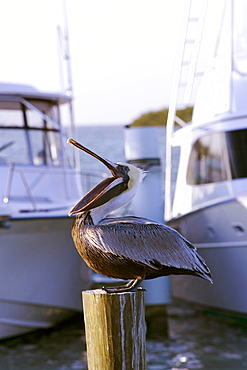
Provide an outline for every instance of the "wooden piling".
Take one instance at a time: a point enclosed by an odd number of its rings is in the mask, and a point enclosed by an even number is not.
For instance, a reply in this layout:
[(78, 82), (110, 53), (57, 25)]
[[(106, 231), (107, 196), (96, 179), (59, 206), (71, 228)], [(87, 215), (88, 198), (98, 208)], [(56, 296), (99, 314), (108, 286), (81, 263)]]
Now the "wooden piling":
[(146, 369), (146, 336), (145, 315), (143, 291), (119, 293), (107, 293), (103, 290), (97, 289), (95, 290), (89, 290), (82, 293), (86, 338), (88, 365), (88, 370), (127, 370), (131, 369), (136, 370), (142, 370)]

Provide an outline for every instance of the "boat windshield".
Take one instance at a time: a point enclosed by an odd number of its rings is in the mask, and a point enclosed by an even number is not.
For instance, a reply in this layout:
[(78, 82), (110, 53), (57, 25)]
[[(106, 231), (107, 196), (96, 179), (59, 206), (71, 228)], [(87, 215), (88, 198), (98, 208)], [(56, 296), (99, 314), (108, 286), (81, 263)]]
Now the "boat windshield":
[(239, 178), (243, 178), (247, 177), (247, 129), (239, 130), (227, 132), (225, 133), (228, 150), (229, 159), (232, 177), (234, 179)]
[(247, 177), (247, 129), (240, 130), (236, 130), (227, 132), (219, 132), (205, 135), (196, 141), (193, 146), (190, 157), (187, 175), (187, 183), (192, 185), (195, 184), (201, 184), (217, 182), (232, 179), (243, 178)]
[[(59, 114), (58, 107), (50, 102), (46, 101), (42, 102), (42, 112), (38, 109), (31, 110), (24, 105), (17, 101), (8, 103), (5, 100), (4, 109), (0, 109), (0, 162), (13, 162), (18, 164), (47, 165), (51, 165), (58, 166), (62, 165), (62, 161), (60, 137), (60, 128), (58, 124), (54, 127), (51, 122), (58, 122)], [(35, 102), (32, 103), (35, 109)], [(40, 101), (39, 106), (40, 109)]]

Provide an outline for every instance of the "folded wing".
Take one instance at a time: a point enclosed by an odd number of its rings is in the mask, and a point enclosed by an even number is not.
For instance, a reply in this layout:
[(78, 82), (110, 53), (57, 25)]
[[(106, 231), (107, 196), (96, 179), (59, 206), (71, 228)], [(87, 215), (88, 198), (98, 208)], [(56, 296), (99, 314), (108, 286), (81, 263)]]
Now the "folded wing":
[(194, 246), (175, 230), (163, 224), (143, 218), (126, 216), (128, 217), (112, 218), (102, 220), (98, 225), (87, 226), (85, 230), (85, 237), (90, 239), (90, 242), (94, 244), (94, 247), (98, 248), (104, 253), (114, 254), (120, 258), (126, 258), (141, 264), (145, 265), (151, 269), (157, 270), (157, 276), (159, 270), (166, 268), (172, 272), (177, 270), (188, 271), (193, 271), (198, 273), (197, 275), (211, 281), (210, 272), (202, 257), (198, 255)]

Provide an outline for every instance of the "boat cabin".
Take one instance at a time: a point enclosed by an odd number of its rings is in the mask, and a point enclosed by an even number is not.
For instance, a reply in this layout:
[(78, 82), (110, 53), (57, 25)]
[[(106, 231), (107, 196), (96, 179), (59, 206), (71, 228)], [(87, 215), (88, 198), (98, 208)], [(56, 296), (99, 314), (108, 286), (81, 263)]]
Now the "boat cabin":
[(61, 147), (61, 113), (60, 115), (61, 104), (70, 102), (71, 98), (65, 95), (53, 94), (44, 94), (29, 86), (20, 90), (20, 85), (12, 85), (12, 91), (3, 87), (7, 84), (0, 84), (0, 163), (5, 161), (23, 165), (32, 165), (39, 166), (43, 165), (56, 166), (69, 165), (72, 159), (67, 157), (62, 156), (64, 152)]
[(66, 123), (68, 129), (71, 129), (70, 112), (71, 97), (61, 93), (44, 93), (26, 85), (0, 84), (0, 174), (2, 180), (0, 184), (0, 194), (3, 207), (13, 205), (11, 214), (28, 214), (32, 212), (46, 212), (58, 209), (65, 213), (78, 195), (77, 191), (80, 187), (78, 167), (72, 149), (67, 143)]

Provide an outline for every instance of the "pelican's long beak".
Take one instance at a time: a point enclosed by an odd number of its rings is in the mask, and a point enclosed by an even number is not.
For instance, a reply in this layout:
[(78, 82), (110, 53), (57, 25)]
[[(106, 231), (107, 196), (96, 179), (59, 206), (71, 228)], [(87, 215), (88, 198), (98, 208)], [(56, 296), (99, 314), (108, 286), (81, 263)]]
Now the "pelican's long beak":
[(91, 190), (71, 209), (69, 214), (72, 215), (81, 212), (89, 211), (91, 209), (98, 207), (107, 202), (114, 197), (125, 191), (128, 187), (129, 176), (128, 175), (129, 170), (128, 166), (123, 165), (114, 163), (98, 155), (82, 145), (73, 139), (68, 139), (67, 142), (72, 144), (78, 148), (89, 154), (97, 159), (105, 165), (112, 173), (112, 177), (107, 178), (103, 180)]

